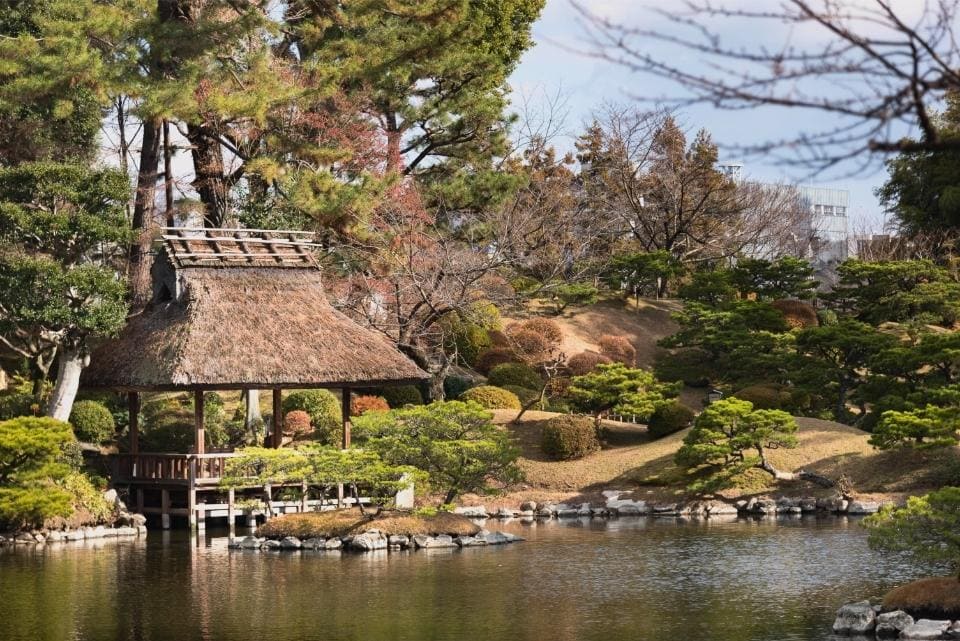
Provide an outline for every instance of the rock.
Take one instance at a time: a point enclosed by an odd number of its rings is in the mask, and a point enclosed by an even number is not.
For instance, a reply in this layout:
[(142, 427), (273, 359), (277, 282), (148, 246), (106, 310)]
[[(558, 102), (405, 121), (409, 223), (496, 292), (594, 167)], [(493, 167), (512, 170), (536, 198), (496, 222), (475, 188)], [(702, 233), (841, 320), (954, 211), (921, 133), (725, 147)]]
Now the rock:
[(266, 550), (277, 550), (281, 549), (281, 543), (278, 541), (270, 539), (270, 540), (263, 541), (262, 546), (261, 544), (261, 549)]
[(577, 511), (578, 516), (586, 516), (588, 517), (592, 515), (591, 507), (589, 503), (582, 503), (579, 507)]
[(562, 509), (558, 509), (556, 512), (557, 518), (562, 518), (577, 517), (579, 514), (579, 510), (575, 508), (569, 507), (567, 506)]
[(459, 547), (469, 547), (484, 546), (488, 544), (485, 538), (481, 537), (467, 536), (460, 536), (454, 539), (454, 541)]
[(810, 497), (806, 497), (799, 500), (799, 506), (803, 512), (808, 513), (817, 511), (817, 499)]
[(601, 492), (601, 495), (607, 500), (611, 500), (611, 499), (615, 500), (619, 498), (619, 496), (626, 492), (625, 490), (606, 490)]
[(798, 515), (802, 513), (802, 508), (799, 506), (791, 506), (781, 510), (785, 513), (790, 514), (794, 514)]
[(253, 536), (245, 536), (241, 541), (239, 546), (243, 549), (259, 549), (263, 541), (263, 540)]
[(6, 545), (8, 542), (7, 538), (4, 536), (0, 535), (0, 546)]
[(508, 532), (498, 531), (491, 532), (483, 529), (478, 535), (478, 538), (483, 538), (488, 545), (498, 545), (522, 541), (526, 539)]
[(454, 513), (470, 518), (479, 518), (483, 519), (490, 518), (485, 506), (465, 506), (463, 507), (458, 507), (454, 509)]
[(60, 531), (52, 531), (48, 533), (46, 539), (47, 543), (52, 543), (61, 542), (65, 540), (65, 534)]
[(147, 519), (145, 515), (139, 514), (132, 514), (132, 521), (134, 521), (130, 524), (138, 528), (142, 527), (146, 528)]
[(451, 536), (444, 534), (443, 534), (433, 537), (418, 535), (414, 537), (414, 543), (419, 548), (432, 549), (458, 547)]
[(792, 498), (786, 497), (780, 497), (776, 502), (778, 509), (785, 510), (789, 508), (795, 507), (799, 507), (799, 499)]
[(33, 539), (35, 543), (42, 544), (46, 542), (46, 537), (42, 534), (38, 532), (33, 534)]
[(520, 504), (520, 510), (524, 512), (531, 511), (535, 512), (538, 508), (538, 504), (533, 501), (525, 501)]
[(291, 536), (283, 538), (280, 542), (280, 548), (283, 549), (293, 550), (296, 549), (301, 549), (303, 546), (302, 542), (296, 537)]
[(104, 491), (102, 495), (104, 500), (111, 504), (116, 505), (119, 500), (119, 495), (115, 489), (109, 489)]
[(409, 547), (410, 541), (409, 537), (405, 535), (390, 535), (388, 538), (388, 544), (391, 546), (397, 546), (401, 548), (405, 548)]
[(243, 539), (235, 537), (229, 537), (227, 545), (228, 549), (239, 549), (242, 547), (242, 543)]
[(104, 538), (106, 535), (106, 529), (103, 525), (99, 525), (93, 528), (91, 533), (87, 533), (87, 538)]
[(947, 635), (949, 638), (956, 639), (960, 638), (960, 621), (954, 621), (948, 629), (947, 631)]
[(549, 519), (553, 517), (553, 511), (548, 508), (539, 508), (536, 513), (536, 517), (542, 519)]
[(734, 505), (727, 504), (720, 501), (713, 501), (707, 504), (707, 512), (709, 516), (718, 515), (735, 515), (739, 513), (738, 508)]
[(897, 637), (903, 629), (913, 625), (914, 621), (913, 617), (901, 610), (878, 614), (876, 621), (876, 635), (879, 637)]
[(385, 549), (388, 547), (388, 540), (382, 533), (377, 530), (371, 530), (355, 536), (354, 536), (350, 543), (350, 548), (365, 551), (369, 551)]
[(147, 527), (146, 525), (140, 525), (136, 526), (137, 535), (140, 536), (146, 536), (148, 532)]
[(134, 537), (138, 536), (139, 532), (137, 528), (130, 526), (123, 526), (121, 527), (115, 528), (116, 536), (121, 537)]
[(853, 635), (866, 633), (874, 630), (876, 621), (876, 614), (868, 600), (844, 605), (838, 610), (836, 619), (833, 625), (833, 632), (837, 634)]
[(658, 505), (651, 506), (651, 514), (656, 517), (659, 516), (675, 516), (679, 515), (679, 505), (675, 504), (662, 504)]
[(336, 537), (328, 539), (324, 542), (323, 547), (324, 550), (339, 550), (342, 546), (342, 540)]
[(21, 532), (16, 535), (14, 540), (18, 543), (37, 543), (32, 533), (26, 532)]
[(312, 537), (302, 541), (302, 548), (304, 549), (315, 550), (322, 549), (325, 543), (325, 539), (316, 537)]
[(535, 516), (535, 512), (531, 510), (523, 510), (519, 512), (519, 517), (522, 519), (531, 519)]
[(919, 640), (929, 640), (946, 638), (946, 634), (952, 623), (947, 620), (940, 620), (920, 619), (903, 629), (900, 633), (900, 639)]
[(880, 505), (878, 502), (861, 501), (851, 501), (847, 508), (847, 513), (856, 515), (867, 514), (872, 514), (879, 511)]
[(591, 515), (595, 517), (604, 517), (608, 516), (609, 512), (606, 508), (602, 507), (592, 507), (591, 510)]
[(83, 530), (78, 529), (66, 532), (65, 536), (68, 541), (77, 541), (84, 540), (85, 536)]
[(741, 499), (736, 501), (734, 505), (739, 512), (748, 511), (748, 505), (751, 502), (745, 499)]

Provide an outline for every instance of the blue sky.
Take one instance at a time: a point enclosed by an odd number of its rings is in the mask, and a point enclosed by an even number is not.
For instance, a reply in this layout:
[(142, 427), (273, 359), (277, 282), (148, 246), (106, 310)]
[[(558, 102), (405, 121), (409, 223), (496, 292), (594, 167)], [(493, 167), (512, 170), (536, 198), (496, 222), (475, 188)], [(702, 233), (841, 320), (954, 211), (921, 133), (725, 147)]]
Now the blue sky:
[[(566, 135), (556, 141), (558, 147), (571, 150), (573, 139), (593, 110), (605, 101), (617, 103), (629, 102), (638, 96), (653, 97), (678, 94), (676, 88), (666, 81), (637, 74), (616, 65), (581, 54), (576, 51), (588, 48), (578, 14), (568, 0), (548, 0), (542, 16), (532, 29), (536, 46), (527, 52), (510, 80), (518, 104), (520, 92), (533, 103), (546, 102), (545, 97), (562, 91), (569, 113), (566, 124)], [(816, 127), (815, 116), (787, 110), (755, 110), (749, 113), (719, 111), (703, 105), (680, 113), (678, 118), (689, 129), (707, 128), (719, 143), (758, 143), (785, 136), (806, 126)], [(749, 159), (745, 169), (747, 174), (758, 179), (775, 181), (779, 180), (846, 189), (851, 192), (851, 232), (863, 224), (877, 227), (884, 215), (872, 191), (886, 179), (883, 169), (855, 176), (821, 175), (810, 181), (801, 169), (774, 166), (773, 160)], [(629, 24), (649, 26), (657, 20), (647, 10), (654, 0), (585, 0), (581, 3), (594, 12)], [(805, 35), (769, 33), (762, 39), (751, 33), (744, 47), (763, 41), (781, 41), (785, 36), (795, 40)], [(689, 52), (662, 50), (679, 62), (687, 58), (692, 66), (700, 62)], [(743, 5), (764, 5), (771, 0), (738, 0)], [(732, 31), (728, 35), (734, 42), (748, 36)]]

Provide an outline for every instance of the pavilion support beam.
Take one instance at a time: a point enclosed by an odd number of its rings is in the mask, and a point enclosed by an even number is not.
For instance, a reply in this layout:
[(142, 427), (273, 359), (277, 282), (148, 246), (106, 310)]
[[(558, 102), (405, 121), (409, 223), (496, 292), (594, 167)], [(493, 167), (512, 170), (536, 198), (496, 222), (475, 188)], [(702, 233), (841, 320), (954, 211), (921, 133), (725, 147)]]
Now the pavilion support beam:
[(271, 446), (274, 448), (280, 448), (282, 444), (283, 419), (282, 408), (282, 390), (278, 388), (273, 389), (272, 402), (273, 400), (273, 413), (271, 439)]
[(352, 390), (349, 388), (342, 388), (342, 414), (343, 424), (342, 449), (349, 449), (351, 444), (351, 430), (350, 411)]
[(129, 433), (129, 453), (133, 455), (139, 454), (139, 430), (140, 396), (139, 392), (129, 392), (128, 397)]
[(194, 450), (196, 454), (203, 454), (205, 451), (205, 429), (204, 406), (204, 393), (201, 389), (194, 392), (195, 418), (195, 445)]

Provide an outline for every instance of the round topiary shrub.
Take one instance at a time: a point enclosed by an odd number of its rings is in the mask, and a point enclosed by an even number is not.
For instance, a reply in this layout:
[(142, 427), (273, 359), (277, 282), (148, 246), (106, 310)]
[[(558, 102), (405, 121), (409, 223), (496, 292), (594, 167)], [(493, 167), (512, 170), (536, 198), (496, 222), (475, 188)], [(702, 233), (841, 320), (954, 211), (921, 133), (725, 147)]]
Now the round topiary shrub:
[(511, 342), (511, 346), (518, 357), (531, 362), (540, 360), (547, 354), (551, 346), (550, 342), (542, 335), (532, 330), (526, 329), (521, 326), (519, 329), (514, 329), (507, 333)]
[(678, 401), (660, 404), (648, 420), (648, 432), (654, 438), (661, 438), (689, 427), (695, 417), (695, 412)]
[(526, 320), (518, 324), (518, 328), (522, 328), (522, 330), (534, 332), (545, 338), (548, 343), (555, 345), (559, 345), (563, 339), (563, 333), (559, 324), (550, 319), (538, 317)]
[(309, 415), (315, 437), (319, 442), (329, 445), (338, 445), (342, 438), (342, 420), (341, 399), (328, 390), (323, 389), (295, 391), (282, 400), (282, 409), (285, 415), (290, 412), (297, 410), (304, 411)]
[(784, 299), (773, 301), (770, 305), (782, 313), (788, 325), (791, 329), (799, 329), (819, 326), (819, 320), (816, 310), (808, 303), (796, 300)]
[[(502, 388), (517, 396), (522, 406), (525, 407), (532, 402), (540, 397), (540, 391), (519, 386), (511, 385), (507, 385)], [(539, 402), (531, 407), (531, 409), (540, 410), (545, 409)]]
[(495, 366), (491, 370), (488, 377), (490, 385), (501, 387), (514, 386), (526, 388), (531, 390), (540, 388), (543, 382), (540, 376), (534, 369), (527, 365), (519, 363), (506, 363)]
[(598, 342), (601, 354), (608, 357), (611, 361), (623, 363), (629, 367), (633, 367), (636, 362), (636, 349), (625, 336), (603, 335)]
[(587, 417), (568, 415), (551, 418), (543, 427), (541, 446), (544, 453), (556, 460), (567, 460), (581, 458), (600, 449), (600, 445), (594, 421)]
[(927, 578), (911, 582), (892, 590), (885, 595), (882, 603), (884, 611), (903, 610), (917, 619), (923, 618), (939, 620), (960, 618), (960, 583), (955, 576)]
[(385, 387), (379, 390), (379, 394), (387, 403), (390, 409), (396, 409), (404, 407), (408, 405), (421, 405), (425, 402), (420, 391), (416, 386), (410, 385), (399, 386)]
[(836, 325), (839, 321), (837, 313), (833, 310), (829, 309), (822, 309), (817, 311), (817, 317), (820, 326), (827, 326)]
[(755, 409), (791, 409), (794, 404), (794, 397), (789, 388), (783, 385), (769, 383), (771, 384), (759, 384), (746, 387), (734, 393), (733, 397), (751, 402)]
[(709, 370), (711, 355), (704, 349), (694, 347), (678, 350), (671, 353), (662, 353), (657, 356), (654, 365), (654, 373), (659, 380), (667, 382), (682, 382), (686, 385), (693, 387), (707, 387), (711, 382), (706, 372)]
[(480, 354), (475, 365), (476, 370), (485, 376), (489, 374), (493, 367), (498, 365), (507, 363), (518, 362), (518, 358), (513, 350), (507, 347), (494, 347)]
[(113, 438), (116, 426), (113, 415), (105, 405), (99, 402), (90, 400), (82, 400), (74, 403), (69, 419), (75, 435), (79, 441), (99, 444), (108, 441)]
[(517, 395), (507, 390), (497, 387), (489, 385), (483, 385), (469, 389), (461, 395), (460, 400), (465, 402), (469, 401), (473, 401), (479, 404), (486, 409), (521, 409), (521, 404)]
[(451, 375), (444, 378), (444, 392), (446, 400), (456, 400), (467, 390), (477, 385), (476, 380), (465, 376)]
[(567, 363), (567, 367), (571, 376), (580, 376), (585, 375), (593, 371), (598, 365), (612, 362), (610, 358), (602, 354), (591, 351), (585, 351), (572, 356)]
[(285, 414), (284, 418), (283, 431), (285, 435), (293, 436), (294, 438), (308, 436), (313, 432), (310, 415), (306, 412), (302, 410), (294, 410)]
[(387, 401), (382, 396), (364, 395), (351, 397), (350, 412), (351, 416), (360, 416), (369, 411), (389, 411), (390, 407)]

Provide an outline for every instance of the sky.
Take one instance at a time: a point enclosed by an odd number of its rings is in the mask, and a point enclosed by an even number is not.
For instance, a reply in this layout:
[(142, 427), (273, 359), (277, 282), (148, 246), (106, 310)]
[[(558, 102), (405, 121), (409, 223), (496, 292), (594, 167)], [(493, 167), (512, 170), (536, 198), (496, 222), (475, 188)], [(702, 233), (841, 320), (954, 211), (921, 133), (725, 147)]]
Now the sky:
[[(636, 101), (637, 97), (675, 96), (678, 92), (668, 81), (634, 73), (627, 69), (580, 53), (589, 49), (580, 15), (569, 0), (547, 0), (542, 16), (533, 27), (534, 47), (526, 52), (509, 81), (513, 92), (512, 100), (517, 107), (525, 100), (532, 105), (545, 105), (551, 96), (561, 95), (568, 113), (564, 135), (554, 143), (564, 151), (573, 149), (573, 139), (594, 110), (605, 101), (620, 104)], [(721, 161), (741, 161), (723, 152), (723, 143), (759, 143), (787, 135), (805, 125), (816, 127), (809, 115), (780, 109), (735, 113), (700, 106), (678, 113), (679, 121), (690, 130), (706, 128), (721, 146)], [(883, 167), (850, 177), (849, 170), (811, 177), (802, 169), (778, 166), (770, 159), (752, 158), (747, 161), (744, 171), (747, 176), (764, 181), (784, 181), (850, 190), (850, 232), (866, 227), (876, 230), (882, 225), (883, 211), (873, 191), (886, 180)], [(656, 24), (657, 18), (648, 11), (652, 3), (663, 7), (666, 0), (582, 0), (581, 4), (594, 13), (632, 25), (647, 27)], [(770, 32), (762, 35), (735, 31), (725, 34), (732, 42), (746, 46), (782, 42), (788, 37), (794, 44), (808, 42), (815, 34)], [(662, 49), (659, 53), (672, 56), (672, 60), (696, 66), (700, 61), (687, 51)], [(771, 0), (732, 0), (738, 4), (755, 8), (766, 7)], [(894, 0), (912, 13), (911, 8), (922, 5), (916, 0)]]

